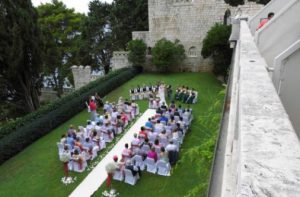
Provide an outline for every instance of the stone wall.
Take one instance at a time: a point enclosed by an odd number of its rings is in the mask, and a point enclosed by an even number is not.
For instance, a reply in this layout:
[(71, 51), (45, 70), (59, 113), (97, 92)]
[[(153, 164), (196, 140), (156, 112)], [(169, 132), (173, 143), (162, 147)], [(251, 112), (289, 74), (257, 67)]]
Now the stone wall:
[(172, 41), (179, 39), (184, 46), (187, 58), (183, 66), (183, 70), (197, 71), (210, 70), (212, 69), (212, 65), (207, 65), (208, 62), (211, 63), (211, 61), (205, 62), (201, 56), (202, 42), (208, 30), (217, 22), (223, 22), (225, 13), (228, 8), (231, 11), (232, 15), (240, 14), (252, 16), (263, 7), (254, 3), (246, 3), (245, 5), (233, 8), (226, 4), (221, 0), (148, 0), (149, 24), (149, 35), (144, 32), (143, 34), (147, 35), (147, 46), (153, 47), (158, 40), (162, 38), (165, 38)]
[(240, 38), (237, 44), (234, 68), (230, 80), (233, 84), (231, 89), (229, 109), (228, 125), (222, 125), (227, 127), (226, 144), (226, 150), (224, 154), (224, 158), (223, 165), (219, 165), (224, 168), (219, 180), (222, 179), (220, 185), (222, 197), (249, 196), (267, 196), (290, 197), (298, 197), (300, 193), (300, 145), (295, 131), (292, 126), (289, 118), (267, 72), (266, 63), (257, 49), (246, 21), (241, 21), (240, 32)]
[(122, 68), (131, 66), (130, 65), (130, 64), (128, 60), (128, 56), (129, 52), (123, 51), (114, 51), (113, 54), (113, 56), (111, 60), (111, 64), (112, 70), (116, 70)]

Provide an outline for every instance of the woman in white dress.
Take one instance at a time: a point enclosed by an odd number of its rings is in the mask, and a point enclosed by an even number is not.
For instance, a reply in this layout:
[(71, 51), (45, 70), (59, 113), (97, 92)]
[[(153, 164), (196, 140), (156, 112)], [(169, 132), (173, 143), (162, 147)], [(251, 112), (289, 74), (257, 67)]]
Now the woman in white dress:
[(163, 102), (164, 103), (166, 104), (165, 95), (165, 85), (163, 84), (162, 83), (159, 87), (158, 92), (158, 96), (160, 99), (160, 106)]

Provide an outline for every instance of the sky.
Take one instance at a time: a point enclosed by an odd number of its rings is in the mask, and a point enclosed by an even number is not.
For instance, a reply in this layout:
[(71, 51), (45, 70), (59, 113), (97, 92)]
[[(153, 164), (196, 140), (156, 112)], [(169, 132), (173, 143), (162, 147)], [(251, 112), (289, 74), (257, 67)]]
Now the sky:
[[(76, 12), (84, 13), (87, 14), (88, 10), (88, 5), (91, 0), (58, 0), (61, 1), (69, 8), (74, 8)], [(53, 1), (51, 0), (31, 0), (33, 5), (36, 7), (43, 3), (48, 3)], [(103, 2), (111, 3), (114, 0), (99, 0)]]

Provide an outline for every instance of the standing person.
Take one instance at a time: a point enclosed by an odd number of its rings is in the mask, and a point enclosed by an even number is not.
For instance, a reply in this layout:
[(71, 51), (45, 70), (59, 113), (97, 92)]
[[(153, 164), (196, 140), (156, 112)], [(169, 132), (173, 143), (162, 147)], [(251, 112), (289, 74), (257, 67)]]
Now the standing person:
[(256, 30), (258, 30), (263, 27), (266, 23), (274, 17), (274, 13), (272, 12), (271, 11), (268, 15), (268, 18), (267, 19), (263, 19), (260, 23)]
[(108, 176), (107, 177), (106, 184), (107, 188), (111, 188), (111, 181), (113, 177), (114, 172), (118, 169), (119, 169), (119, 166), (117, 162), (116, 161), (117, 157), (115, 156), (114, 155), (113, 161), (109, 162), (105, 167), (105, 169), (107, 173)]
[(69, 150), (68, 151), (68, 146), (64, 146), (64, 149), (61, 155), (60, 154), (60, 159), (63, 163), (63, 166), (65, 177), (68, 177), (69, 173), (69, 169), (68, 165), (71, 158), (71, 154)]
[(95, 97), (93, 96), (90, 101), (89, 104), (89, 106), (91, 114), (91, 120), (94, 121), (96, 120), (97, 114), (97, 106), (95, 101)]

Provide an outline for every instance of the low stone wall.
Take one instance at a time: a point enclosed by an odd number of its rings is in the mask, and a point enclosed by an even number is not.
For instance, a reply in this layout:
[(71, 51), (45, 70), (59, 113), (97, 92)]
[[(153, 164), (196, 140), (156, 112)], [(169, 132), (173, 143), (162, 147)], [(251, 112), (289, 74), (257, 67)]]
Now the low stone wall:
[(223, 168), (221, 196), (227, 197), (240, 196), (260, 196), (297, 197), (300, 193), (300, 144), (289, 118), (277, 93), (266, 69), (266, 64), (263, 58), (258, 51), (246, 21), (241, 21), (240, 32), (240, 39), (237, 44), (235, 64), (233, 69), (234, 73), (231, 79), (233, 81), (229, 111), (229, 117), (227, 129), (225, 157), (223, 163)]

